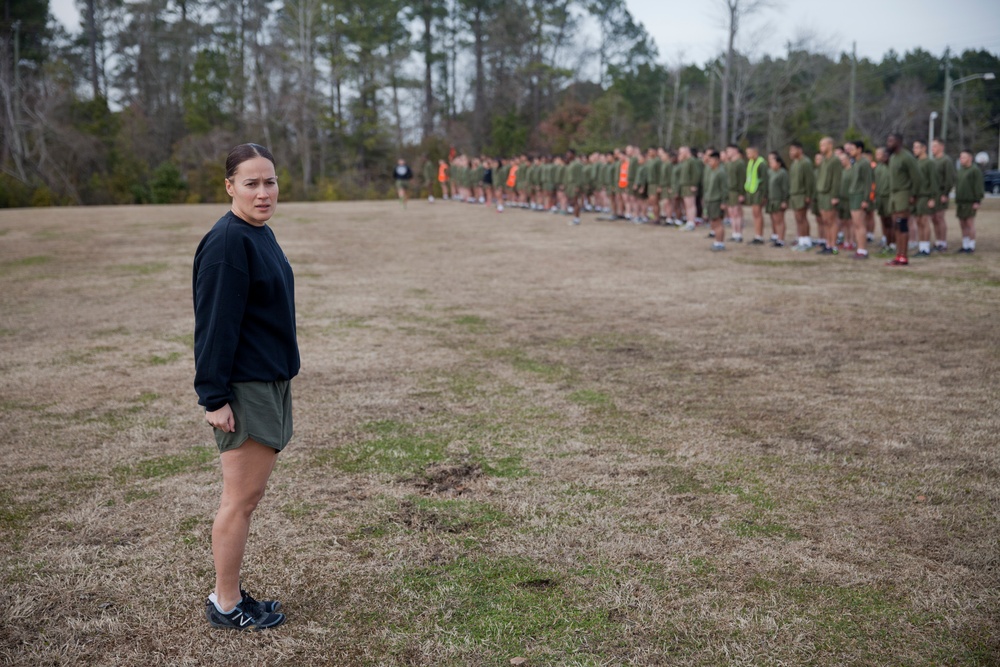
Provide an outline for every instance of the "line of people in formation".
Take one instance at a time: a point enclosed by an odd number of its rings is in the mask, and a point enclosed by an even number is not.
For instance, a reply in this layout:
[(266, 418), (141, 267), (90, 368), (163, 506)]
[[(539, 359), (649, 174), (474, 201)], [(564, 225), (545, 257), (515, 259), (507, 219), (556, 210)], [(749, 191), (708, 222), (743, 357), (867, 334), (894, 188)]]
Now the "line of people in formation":
[[(765, 218), (770, 218), (770, 245), (786, 247), (786, 216), (791, 211), (795, 227), (794, 250), (829, 255), (851, 250), (853, 259), (868, 259), (870, 246), (875, 244), (876, 215), (881, 223), (880, 255), (890, 257), (890, 266), (907, 266), (911, 249), (920, 257), (948, 250), (946, 214), (953, 189), (962, 238), (961, 254), (976, 251), (975, 217), (984, 195), (983, 177), (969, 150), (961, 150), (958, 169), (942, 141), (914, 141), (910, 152), (898, 134), (889, 134), (884, 145), (871, 151), (859, 140), (837, 145), (831, 137), (821, 139), (813, 159), (808, 158), (800, 142), (791, 142), (786, 157), (775, 150), (764, 156), (758, 148), (729, 145), (723, 151), (682, 146), (675, 150), (629, 146), (609, 153), (578, 154), (571, 150), (564, 155), (541, 157), (519, 156), (506, 160), (458, 155), (449, 160), (425, 161), (422, 174), (431, 203), (437, 191), (446, 200), (490, 205), (502, 212), (505, 206), (572, 215), (571, 225), (579, 225), (583, 211), (604, 214), (606, 220), (625, 220), (640, 224), (673, 225), (690, 232), (708, 224), (714, 252), (726, 249), (726, 229), (732, 242), (744, 243), (745, 208), (750, 208), (751, 244), (765, 245)], [(408, 181), (396, 179), (402, 193)], [(911, 222), (916, 234), (911, 243)]]

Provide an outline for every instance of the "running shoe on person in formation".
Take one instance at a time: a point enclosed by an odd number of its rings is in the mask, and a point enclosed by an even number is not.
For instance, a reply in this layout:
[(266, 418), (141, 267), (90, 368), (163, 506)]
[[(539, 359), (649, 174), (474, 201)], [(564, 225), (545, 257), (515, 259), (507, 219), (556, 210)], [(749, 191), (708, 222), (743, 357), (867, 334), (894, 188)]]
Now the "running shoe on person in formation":
[(753, 237), (755, 238), (751, 241), (751, 245), (764, 245), (765, 241), (762, 237)]
[(925, 250), (921, 250), (916, 253), (917, 258), (918, 257), (923, 258), (930, 257), (931, 255), (930, 251)]
[(885, 264), (888, 266), (908, 266), (909, 263), (907, 258), (902, 256), (898, 256)]

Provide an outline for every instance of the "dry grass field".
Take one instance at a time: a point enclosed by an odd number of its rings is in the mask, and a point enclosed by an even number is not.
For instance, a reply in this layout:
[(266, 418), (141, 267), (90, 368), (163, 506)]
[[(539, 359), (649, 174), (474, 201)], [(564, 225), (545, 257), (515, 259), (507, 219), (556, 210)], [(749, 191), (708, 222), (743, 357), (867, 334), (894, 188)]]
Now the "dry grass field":
[(1000, 204), (992, 199), (981, 216), (978, 254), (937, 256), (903, 269), (748, 245), (710, 254), (705, 233), (586, 220), (576, 229), (557, 216), (444, 203), (281, 204), (271, 225), (295, 268), (302, 372), (295, 382), (296, 438), (281, 457), (251, 533), (244, 583), (259, 597), (281, 597), (289, 621), (279, 629), (248, 636), (210, 629), (202, 612), (213, 583), (209, 533), (221, 486), (217, 453), (193, 392), (191, 263), (196, 243), (224, 210), (215, 206), (0, 211), (0, 580), (7, 608), (0, 618), (0, 663), (16, 665), (504, 665), (521, 656), (531, 665), (993, 665), (1000, 663)]

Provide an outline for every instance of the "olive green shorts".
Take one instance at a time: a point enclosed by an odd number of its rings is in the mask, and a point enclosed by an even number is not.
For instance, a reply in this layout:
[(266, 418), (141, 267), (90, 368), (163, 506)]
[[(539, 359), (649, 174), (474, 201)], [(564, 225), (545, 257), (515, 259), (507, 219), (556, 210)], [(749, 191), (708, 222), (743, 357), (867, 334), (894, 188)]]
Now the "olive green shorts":
[(914, 213), (919, 216), (926, 216), (931, 215), (936, 211), (936, 207), (931, 209), (928, 204), (930, 197), (921, 195), (916, 198), (914, 209)]
[(806, 201), (807, 197), (804, 195), (790, 195), (789, 200), (789, 208), (793, 210), (803, 210), (809, 208)]
[(225, 432), (219, 429), (214, 430), (217, 444), (220, 452), (236, 449), (250, 438), (279, 452), (287, 445), (293, 434), (291, 387), (289, 380), (270, 382), (245, 382), (232, 384), (234, 399), (230, 404), (234, 416), (235, 432)]
[(817, 193), (816, 201), (817, 201), (819, 211), (829, 211), (837, 209), (837, 205), (832, 202), (834, 196), (829, 193)]
[(855, 211), (862, 210), (862, 204), (870, 200), (863, 194), (850, 194), (848, 203), (850, 211)]
[(876, 197), (876, 210), (879, 216), (889, 218), (892, 214), (890, 203), (890, 198), (886, 196)]
[(973, 208), (973, 203), (956, 203), (957, 213), (957, 217), (961, 220), (967, 220), (975, 217), (977, 210)]
[(745, 197), (745, 204), (749, 206), (758, 205), (763, 205), (765, 197), (762, 189), (758, 189), (755, 193), (746, 192)]
[(892, 192), (890, 201), (893, 214), (900, 213), (904, 213), (909, 214), (911, 210), (911, 193), (907, 191)]
[(709, 201), (705, 203), (705, 211), (707, 219), (711, 221), (723, 219), (721, 202), (715, 201)]

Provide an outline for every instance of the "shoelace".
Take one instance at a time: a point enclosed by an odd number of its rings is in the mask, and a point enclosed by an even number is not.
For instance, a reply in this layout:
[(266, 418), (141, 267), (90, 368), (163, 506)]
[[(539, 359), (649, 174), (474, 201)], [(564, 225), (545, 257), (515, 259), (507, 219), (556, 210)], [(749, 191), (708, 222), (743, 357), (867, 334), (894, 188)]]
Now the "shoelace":
[(261, 619), (265, 615), (262, 604), (259, 602), (248, 593), (241, 590), (243, 597), (242, 601), (240, 605), (245, 612), (256, 619)]

